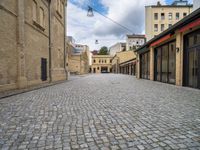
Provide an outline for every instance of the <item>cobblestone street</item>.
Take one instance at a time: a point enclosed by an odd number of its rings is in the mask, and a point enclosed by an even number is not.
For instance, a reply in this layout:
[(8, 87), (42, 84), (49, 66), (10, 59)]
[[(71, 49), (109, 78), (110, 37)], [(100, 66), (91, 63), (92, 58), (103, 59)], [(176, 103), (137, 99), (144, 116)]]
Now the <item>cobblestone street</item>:
[(0, 149), (64, 149), (68, 150), (73, 149), (87, 149), (94, 150), (98, 149), (107, 150), (128, 149), (133, 150), (154, 149), (158, 150), (167, 149), (192, 149), (196, 150), (200, 149), (200, 91), (195, 89), (177, 86), (144, 80), (139, 80), (132, 76), (108, 74), (102, 75), (88, 75), (76, 77), (72, 77), (70, 81), (52, 86), (2, 99), (0, 99)]

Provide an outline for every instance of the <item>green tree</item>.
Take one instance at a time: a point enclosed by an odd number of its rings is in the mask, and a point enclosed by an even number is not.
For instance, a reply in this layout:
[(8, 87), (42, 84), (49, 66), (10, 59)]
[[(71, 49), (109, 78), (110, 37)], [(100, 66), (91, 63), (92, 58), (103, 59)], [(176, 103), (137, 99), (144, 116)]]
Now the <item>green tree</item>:
[(108, 55), (108, 48), (105, 46), (101, 47), (101, 49), (99, 51), (98, 55)]

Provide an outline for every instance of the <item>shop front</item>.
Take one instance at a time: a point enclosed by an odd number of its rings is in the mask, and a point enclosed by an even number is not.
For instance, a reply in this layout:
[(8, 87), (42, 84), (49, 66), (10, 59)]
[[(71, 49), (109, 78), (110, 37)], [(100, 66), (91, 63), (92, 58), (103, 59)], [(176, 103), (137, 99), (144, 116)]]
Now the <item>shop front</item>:
[(198, 30), (186, 35), (185, 34), (184, 41), (185, 45), (183, 46), (185, 47), (184, 52), (184, 60), (185, 58), (184, 65), (184, 85), (187, 86), (195, 88), (199, 88), (200, 90), (200, 30)]
[(155, 49), (155, 54), (154, 73), (154, 77), (155, 81), (158, 81), (166, 83), (175, 84), (176, 78), (175, 80), (176, 72), (176, 41), (173, 41), (156, 48)]
[(150, 52), (148, 52), (150, 51), (146, 52), (140, 55), (141, 64), (140, 67), (141, 67), (140, 70), (140, 77), (144, 79), (150, 79)]

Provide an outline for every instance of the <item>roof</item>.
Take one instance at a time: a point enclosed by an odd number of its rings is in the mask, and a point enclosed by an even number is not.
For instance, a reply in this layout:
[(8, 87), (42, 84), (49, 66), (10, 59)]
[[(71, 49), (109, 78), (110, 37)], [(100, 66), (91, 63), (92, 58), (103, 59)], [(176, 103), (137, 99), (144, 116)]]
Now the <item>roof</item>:
[(127, 35), (128, 38), (145, 38), (145, 35), (137, 34), (133, 34), (131, 35)]
[(187, 5), (149, 5), (144, 7), (150, 7), (157, 8), (161, 7), (159, 8), (166, 7), (171, 7), (169, 8), (174, 7), (193, 7), (193, 5), (191, 4)]
[(200, 18), (200, 8), (198, 8), (198, 9), (187, 16), (178, 22), (173, 25), (169, 28), (152, 39), (150, 40), (139, 48), (134, 51), (136, 52), (141, 50), (145, 50), (143, 49), (146, 48), (152, 43), (165, 36), (171, 33), (173, 33), (178, 29), (179, 29), (184, 26), (193, 21), (199, 18)]
[(135, 58), (128, 60), (119, 64), (120, 65), (127, 64), (125, 63), (131, 62), (137, 59)]
[(112, 56), (108, 55), (95, 55), (91, 56), (94, 57), (99, 58), (97, 57), (102, 58), (112, 58)]

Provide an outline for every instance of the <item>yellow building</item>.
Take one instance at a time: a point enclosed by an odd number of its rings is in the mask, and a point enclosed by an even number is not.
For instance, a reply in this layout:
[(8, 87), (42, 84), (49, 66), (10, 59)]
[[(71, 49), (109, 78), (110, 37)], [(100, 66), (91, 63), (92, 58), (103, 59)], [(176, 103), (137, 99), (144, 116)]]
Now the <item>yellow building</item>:
[(181, 86), (186, 86), (200, 89), (200, 8), (195, 11), (181, 20), (175, 24), (170, 28), (166, 30), (148, 42), (140, 48), (136, 50), (137, 54), (137, 77), (166, 83), (173, 84)]
[(0, 91), (15, 89), (27, 88), (27, 87), (54, 81), (63, 80), (67, 79), (67, 73), (65, 59), (65, 13), (66, 0), (48, 1), (50, 0), (0, 0), (0, 60)]
[(170, 27), (174, 24), (179, 21), (186, 16), (192, 12), (192, 5), (187, 5), (189, 4), (185, 3), (187, 1), (176, 1), (171, 5), (161, 5), (159, 1), (157, 5), (146, 6), (145, 9), (145, 30), (147, 41), (148, 41)]
[(115, 56), (112, 59), (112, 72), (115, 73), (120, 73), (124, 74), (135, 75), (136, 69), (136, 56), (134, 52), (132, 51), (123, 51), (121, 52), (117, 52)]
[(67, 52), (67, 57), (66, 61), (67, 59), (68, 69), (69, 73), (73, 74), (77, 74), (82, 75), (80, 74), (85, 74), (89, 73), (90, 68), (89, 64), (90, 58), (89, 60), (90, 55), (89, 57), (90, 52), (89, 51), (89, 47), (86, 45), (83, 46), (83, 49), (76, 49), (75, 45), (72, 41), (68, 40), (67, 40), (66, 44), (67, 48), (66, 46)]
[(91, 69), (92, 73), (108, 73), (112, 72), (112, 56), (108, 55), (93, 55), (92, 58), (92, 64)]

